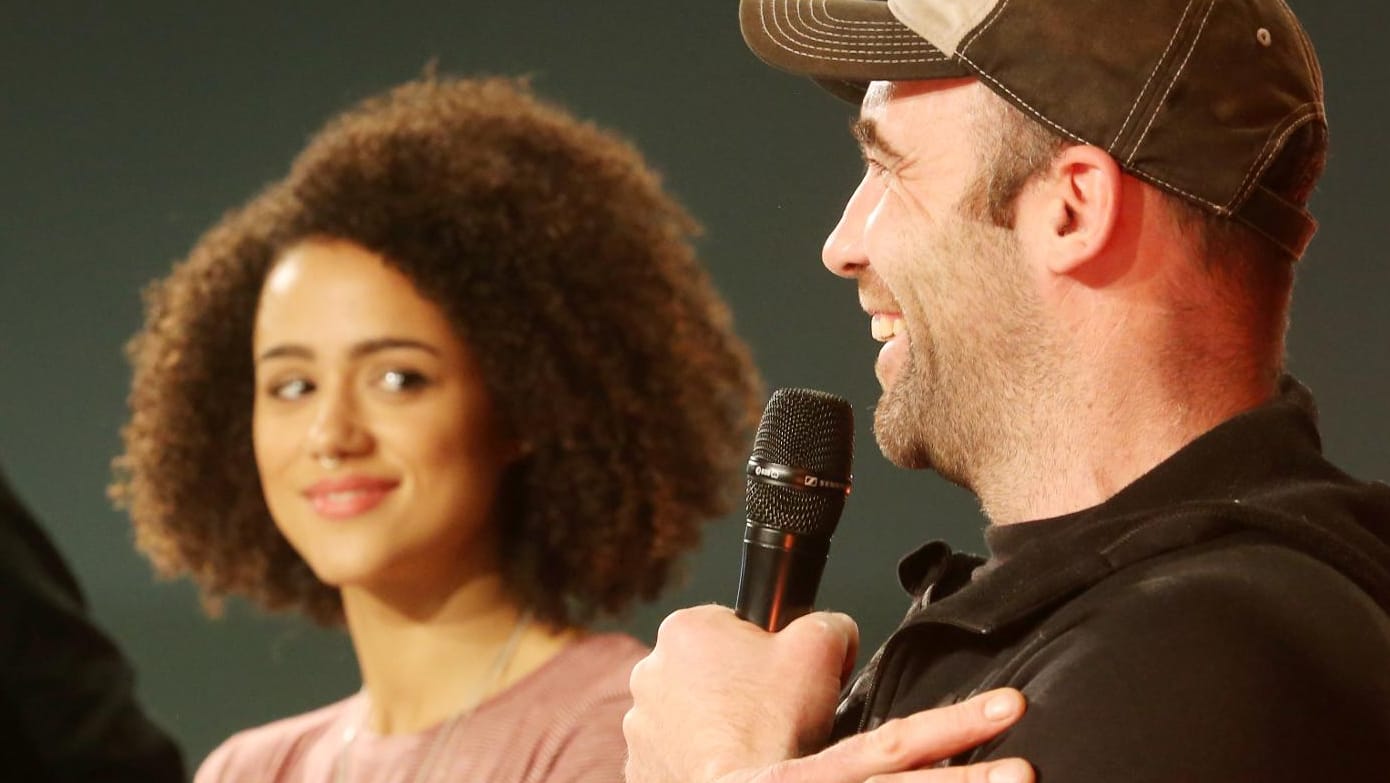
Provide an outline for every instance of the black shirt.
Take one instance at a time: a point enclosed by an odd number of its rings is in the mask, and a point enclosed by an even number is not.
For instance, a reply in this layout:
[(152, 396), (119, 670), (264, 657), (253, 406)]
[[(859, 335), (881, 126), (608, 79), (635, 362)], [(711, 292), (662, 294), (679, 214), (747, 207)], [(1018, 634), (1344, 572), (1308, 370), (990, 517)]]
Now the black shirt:
[(134, 696), (134, 678), (129, 665), (111, 641), (90, 619), (77, 583), (50, 542), (0, 477), (0, 780), (33, 783), (175, 783), (185, 778), (178, 747), (145, 716)]
[(836, 737), (873, 727), (887, 719), (954, 702), (991, 687), (1016, 686), (1029, 698), (1028, 712), (1015, 728), (955, 761), (1022, 756), (1033, 764), (1043, 781), (1309, 781), (1390, 773), (1390, 487), (1352, 479), (1322, 459), (1311, 396), (1286, 378), (1279, 399), (1214, 428), (1099, 506), (1066, 516), (987, 530), (989, 562), (931, 543), (904, 559), (899, 574), (915, 601), (907, 617), (855, 683), (837, 717)]

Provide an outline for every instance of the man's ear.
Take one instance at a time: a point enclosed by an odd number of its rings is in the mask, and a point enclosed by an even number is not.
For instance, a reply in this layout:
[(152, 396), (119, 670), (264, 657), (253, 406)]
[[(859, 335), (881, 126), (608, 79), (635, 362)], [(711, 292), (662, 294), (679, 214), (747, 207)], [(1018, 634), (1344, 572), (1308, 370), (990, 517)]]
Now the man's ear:
[(1064, 149), (1049, 166), (1046, 176), (1039, 177), (1033, 196), (1036, 211), (1030, 234), (1053, 274), (1075, 275), (1104, 251), (1110, 243), (1119, 220), (1125, 178), (1118, 165), (1106, 151), (1092, 145), (1076, 145)]

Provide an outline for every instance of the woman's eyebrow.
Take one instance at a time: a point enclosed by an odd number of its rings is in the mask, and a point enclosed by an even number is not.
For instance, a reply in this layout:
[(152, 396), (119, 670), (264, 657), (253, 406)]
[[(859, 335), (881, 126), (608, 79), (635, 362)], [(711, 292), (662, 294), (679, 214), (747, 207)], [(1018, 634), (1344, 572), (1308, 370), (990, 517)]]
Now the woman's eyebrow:
[(399, 337), (381, 337), (360, 342), (354, 345), (348, 354), (355, 359), (373, 353), (384, 350), (405, 348), (421, 350), (436, 356), (440, 356), (441, 352), (438, 348), (430, 344), (416, 339)]
[(271, 359), (282, 358), (294, 358), (309, 359), (313, 358), (313, 352), (305, 346), (293, 344), (282, 344), (271, 347), (260, 353), (255, 360), (256, 365)]
[[(416, 339), (400, 337), (382, 337), (362, 341), (353, 345), (349, 352), (349, 358), (359, 358), (379, 351), (403, 348), (420, 350), (439, 357), (442, 351), (430, 344)], [(268, 348), (256, 357), (256, 363), (278, 358), (287, 358), (310, 359), (314, 358), (314, 352), (308, 347), (299, 344), (285, 343)]]

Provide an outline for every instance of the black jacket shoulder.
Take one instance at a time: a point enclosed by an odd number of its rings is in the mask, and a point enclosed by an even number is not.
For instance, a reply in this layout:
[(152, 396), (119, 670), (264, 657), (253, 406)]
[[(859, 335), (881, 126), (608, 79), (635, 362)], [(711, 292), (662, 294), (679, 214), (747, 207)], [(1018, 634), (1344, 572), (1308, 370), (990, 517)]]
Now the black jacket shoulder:
[(1088, 588), (1041, 623), (982, 687), (1009, 684), (1023, 689), (1031, 700), (1027, 716), (1002, 739), (975, 752), (971, 758), (1024, 756), (1051, 781), (1280, 781), (1333, 780), (1390, 768), (1390, 619), (1365, 591), (1327, 563), (1253, 532), (1227, 536), (1190, 549), (1135, 564)]

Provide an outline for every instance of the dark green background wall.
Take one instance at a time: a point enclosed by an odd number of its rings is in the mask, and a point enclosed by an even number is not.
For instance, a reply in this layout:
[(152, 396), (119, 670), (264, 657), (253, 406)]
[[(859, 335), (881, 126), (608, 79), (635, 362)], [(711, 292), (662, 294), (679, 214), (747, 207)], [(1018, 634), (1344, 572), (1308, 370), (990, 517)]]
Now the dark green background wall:
[[(857, 178), (859, 162), (846, 131), (849, 109), (802, 80), (770, 71), (744, 51), (732, 2), (709, 0), (358, 3), (338, 1), (294, 3), (7, 3), (0, 16), (0, 456), (20, 492), (43, 518), (84, 582), (97, 616), (134, 658), (148, 707), (179, 737), (193, 763), (232, 730), (328, 701), (356, 688), (355, 669), (344, 639), (291, 618), (266, 618), (239, 604), (220, 622), (205, 621), (189, 584), (157, 582), (132, 547), (127, 522), (103, 498), (109, 460), (117, 450), (127, 375), (120, 347), (139, 322), (138, 289), (169, 266), (221, 212), (279, 174), (313, 128), (345, 104), (416, 74), (432, 58), (448, 73), (533, 74), (538, 91), (633, 137), (707, 228), (701, 249), (772, 386), (806, 385), (846, 394), (860, 413), (857, 486), (835, 544), (823, 601), (858, 617), (868, 640), (881, 639), (903, 609), (889, 567), (901, 552), (928, 535), (978, 548), (981, 522), (971, 497), (933, 477), (894, 470), (876, 453), (866, 424), (877, 392), (871, 369), (876, 349), (851, 287), (819, 267), (819, 247)], [(1390, 22), (1380, 4), (1294, 0), (1324, 59), (1334, 154), (1314, 207), (1324, 226), (1300, 272), (1290, 350), (1292, 366), (1320, 396), (1328, 450), (1354, 473), (1390, 478), (1390, 316), (1384, 192), (1390, 169), (1383, 149), (1389, 76), (1383, 35)], [(632, 617), (635, 632), (649, 638), (661, 616), (678, 604), (732, 600), (740, 525), (731, 518), (711, 528), (685, 589)]]

